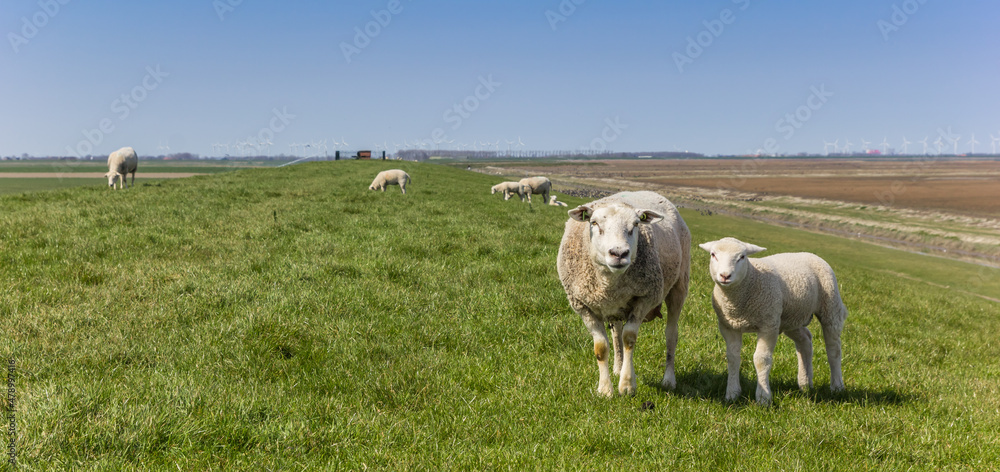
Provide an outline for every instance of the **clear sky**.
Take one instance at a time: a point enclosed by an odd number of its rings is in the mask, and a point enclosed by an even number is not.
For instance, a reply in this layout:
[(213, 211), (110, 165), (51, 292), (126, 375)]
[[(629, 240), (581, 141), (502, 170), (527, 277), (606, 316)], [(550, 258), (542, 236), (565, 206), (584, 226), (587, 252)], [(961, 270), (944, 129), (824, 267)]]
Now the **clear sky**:
[(424, 140), (448, 148), (475, 141), (522, 140), (526, 149), (687, 150), (709, 154), (743, 153), (766, 147), (781, 153), (823, 152), (823, 140), (876, 147), (885, 138), (898, 149), (904, 136), (911, 141), (960, 135), (960, 153), (975, 133), (979, 151), (990, 150), (990, 133), (1000, 137), (1000, 3), (993, 0), (844, 0), (832, 2), (779, 0), (633, 1), (581, 0), (379, 0), (351, 1), (177, 0), (171, 1), (35, 0), (0, 2), (0, 155), (105, 154), (130, 144), (142, 155), (184, 151), (212, 156), (214, 143), (271, 139), (271, 153), (288, 152), (291, 143), (346, 140), (352, 150)]

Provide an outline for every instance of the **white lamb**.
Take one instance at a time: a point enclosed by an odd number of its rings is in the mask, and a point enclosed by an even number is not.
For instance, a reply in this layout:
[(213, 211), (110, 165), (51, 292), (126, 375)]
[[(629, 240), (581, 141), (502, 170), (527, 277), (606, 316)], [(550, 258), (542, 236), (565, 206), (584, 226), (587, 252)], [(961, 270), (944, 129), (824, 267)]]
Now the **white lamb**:
[(120, 182), (120, 188), (127, 188), (126, 178), (128, 173), (132, 174), (132, 185), (134, 188), (134, 182), (138, 159), (135, 150), (131, 147), (124, 147), (110, 154), (107, 162), (109, 170), (105, 175), (108, 179), (108, 184), (112, 189), (116, 188), (116, 184)]
[(522, 179), (518, 182), (531, 188), (527, 196), (529, 204), (530, 203), (532, 194), (539, 194), (543, 195), (543, 203), (547, 203), (549, 200), (549, 193), (551, 189), (551, 181), (545, 177), (531, 177)]
[(406, 186), (411, 180), (410, 176), (402, 170), (395, 169), (379, 172), (369, 187), (370, 190), (380, 190), (384, 192), (388, 185), (398, 185), (401, 189), (402, 194), (406, 194)]
[(611, 324), (615, 355), (614, 373), (620, 375), (618, 390), (620, 394), (634, 394), (637, 386), (633, 362), (633, 354), (639, 325), (660, 316), (661, 303), (667, 303), (666, 338), (666, 365), (662, 383), (663, 388), (675, 388), (674, 358), (678, 335), (678, 321), (688, 290), (690, 267), (690, 232), (674, 206), (665, 198), (652, 191), (618, 193), (568, 211), (571, 218), (566, 224), (557, 259), (558, 273), (571, 307), (579, 314), (592, 335), (600, 374), (597, 390), (600, 395), (611, 396), (613, 392), (607, 363), (609, 352), (605, 324)]
[(553, 195), (551, 196), (548, 204), (552, 206), (568, 206), (565, 202), (557, 201), (557, 196)]
[(742, 333), (758, 332), (754, 362), (757, 372), (756, 400), (761, 404), (770, 404), (772, 396), (769, 381), (774, 349), (780, 332), (794, 340), (798, 359), (798, 384), (804, 391), (812, 386), (812, 336), (807, 327), (814, 315), (820, 320), (831, 374), (831, 391), (844, 390), (841, 368), (841, 334), (848, 312), (841, 299), (836, 277), (831, 267), (822, 258), (810, 253), (785, 253), (752, 260), (746, 257), (767, 249), (730, 237), (699, 245), (711, 254), (710, 273), (714, 282), (713, 303), (721, 333), (725, 341), (728, 370), (726, 401), (737, 399), (741, 392), (739, 374)]
[(495, 194), (502, 191), (505, 201), (510, 199), (514, 195), (518, 195), (523, 203), (525, 198), (530, 192), (530, 188), (518, 182), (508, 181), (496, 185), (491, 188), (491, 194)]

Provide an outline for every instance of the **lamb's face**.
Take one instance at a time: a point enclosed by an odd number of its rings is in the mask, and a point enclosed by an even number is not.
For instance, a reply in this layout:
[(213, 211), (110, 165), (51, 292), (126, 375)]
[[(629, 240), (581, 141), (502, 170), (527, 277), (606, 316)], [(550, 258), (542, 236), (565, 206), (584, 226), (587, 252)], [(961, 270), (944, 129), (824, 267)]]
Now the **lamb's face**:
[(580, 206), (569, 212), (570, 216), (578, 221), (589, 223), (590, 249), (591, 255), (595, 263), (602, 265), (612, 272), (622, 272), (628, 269), (633, 261), (633, 257), (637, 249), (639, 226), (653, 223), (662, 219), (661, 215), (651, 210), (640, 210), (627, 206), (614, 205), (593, 210), (586, 206)]
[(721, 240), (705, 243), (698, 246), (710, 253), (710, 274), (714, 282), (720, 286), (725, 287), (737, 284), (745, 278), (749, 265), (747, 256), (766, 250), (765, 248), (742, 242), (734, 238), (725, 238)]

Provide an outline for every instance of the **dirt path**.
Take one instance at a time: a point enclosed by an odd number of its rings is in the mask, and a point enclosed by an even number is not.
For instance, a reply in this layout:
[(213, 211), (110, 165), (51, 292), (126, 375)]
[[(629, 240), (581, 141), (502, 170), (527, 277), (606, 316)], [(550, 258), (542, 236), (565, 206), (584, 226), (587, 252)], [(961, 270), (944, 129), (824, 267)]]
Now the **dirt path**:
[[(76, 173), (64, 172), (0, 172), (0, 178), (80, 178), (95, 179), (106, 178), (104, 173), (98, 172), (80, 172)], [(137, 178), (182, 178), (200, 175), (208, 175), (201, 173), (171, 173), (164, 172), (160, 173), (136, 173)]]

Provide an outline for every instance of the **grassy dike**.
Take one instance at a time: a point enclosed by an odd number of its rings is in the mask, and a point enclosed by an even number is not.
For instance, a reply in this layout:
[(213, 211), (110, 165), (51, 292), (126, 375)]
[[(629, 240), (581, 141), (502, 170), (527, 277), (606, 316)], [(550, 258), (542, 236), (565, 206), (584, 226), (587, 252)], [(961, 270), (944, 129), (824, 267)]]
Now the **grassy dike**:
[[(594, 394), (598, 376), (589, 335), (566, 301), (554, 265), (567, 209), (508, 201), (488, 193), (492, 177), (431, 164), (340, 161), (251, 170), (141, 184), (126, 192), (90, 187), (0, 196), (0, 354), (18, 360), (18, 458), (21, 470), (72, 469), (86, 470), (361, 469), (430, 470), (659, 468), (749, 470), (986, 470), (1000, 457), (1000, 342), (1000, 305), (966, 292), (1000, 299), (1000, 272), (804, 232), (682, 210), (696, 243), (731, 235), (770, 248), (766, 254), (807, 249), (826, 258), (837, 272), (850, 313), (843, 336), (846, 394), (831, 395), (823, 341), (814, 322), (816, 388), (805, 395), (796, 389), (794, 344), (782, 337), (775, 353), (774, 408), (753, 405), (752, 336), (744, 338), (742, 401), (724, 403), (725, 357), (711, 305), (706, 253), (694, 247), (692, 288), (681, 319), (676, 392), (659, 391), (664, 351), (662, 319), (642, 328), (635, 357), (639, 386), (636, 397), (603, 399)], [(379, 169), (403, 168), (414, 178), (409, 194), (366, 190)], [(583, 200), (559, 196), (573, 206)]]

